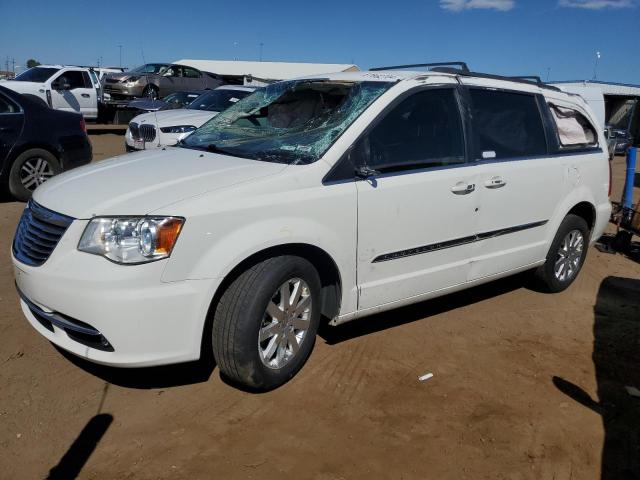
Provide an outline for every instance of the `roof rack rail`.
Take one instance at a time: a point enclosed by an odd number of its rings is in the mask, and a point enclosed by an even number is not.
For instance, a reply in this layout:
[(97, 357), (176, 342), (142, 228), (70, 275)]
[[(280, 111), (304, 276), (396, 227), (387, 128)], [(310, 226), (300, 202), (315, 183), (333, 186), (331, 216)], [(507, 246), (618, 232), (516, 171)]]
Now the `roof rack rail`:
[(508, 81), (538, 86), (538, 87), (555, 91), (561, 91), (558, 87), (544, 83), (538, 76), (505, 76), (475, 72), (464, 72), (457, 75), (465, 76), (499, 80)]
[(467, 73), (471, 71), (465, 62), (438, 62), (436, 63), (410, 64), (406, 65), (391, 66), (370, 68), (370, 71), (397, 70), (405, 69), (409, 68), (426, 67), (447, 67), (458, 66), (455, 70)]
[(473, 77), (490, 79), (508, 81), (539, 86), (537, 87), (555, 91), (562, 91), (555, 86), (544, 83), (539, 76), (506, 76), (476, 72), (471, 71), (465, 62), (438, 62), (434, 63), (414, 64), (371, 68), (370, 71), (397, 70), (405, 69), (409, 68), (426, 67), (430, 68), (434, 72), (444, 73), (468, 77)]
[(513, 79), (520, 80), (524, 80), (534, 82), (538, 84), (544, 84), (544, 83), (539, 76), (531, 75), (527, 75), (529, 76), (510, 76), (508, 77)]

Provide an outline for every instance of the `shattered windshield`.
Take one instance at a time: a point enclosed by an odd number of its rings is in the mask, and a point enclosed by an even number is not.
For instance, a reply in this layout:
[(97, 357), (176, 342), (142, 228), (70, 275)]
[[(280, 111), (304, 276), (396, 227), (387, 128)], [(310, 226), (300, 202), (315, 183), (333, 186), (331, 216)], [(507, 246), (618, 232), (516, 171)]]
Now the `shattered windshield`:
[(182, 147), (199, 149), (246, 158), (289, 164), (307, 164), (318, 160), (332, 144), (367, 107), (393, 84), (385, 82), (353, 82), (322, 80), (295, 80), (275, 83), (244, 98), (202, 126), (180, 143)]

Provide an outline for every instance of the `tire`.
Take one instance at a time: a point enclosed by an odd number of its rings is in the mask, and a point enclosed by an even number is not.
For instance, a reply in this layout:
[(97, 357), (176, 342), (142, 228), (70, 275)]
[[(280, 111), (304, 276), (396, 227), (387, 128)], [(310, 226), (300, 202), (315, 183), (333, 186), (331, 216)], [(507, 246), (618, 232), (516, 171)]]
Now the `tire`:
[(12, 196), (20, 201), (28, 201), (31, 197), (33, 190), (50, 178), (61, 172), (61, 167), (59, 162), (55, 156), (48, 151), (41, 149), (31, 149), (22, 153), (14, 160), (9, 173), (9, 190)]
[(546, 258), (546, 262), (536, 270), (535, 275), (538, 282), (544, 291), (555, 293), (565, 290), (575, 281), (584, 263), (587, 254), (590, 235), (589, 227), (584, 219), (569, 213), (562, 222), (552, 243)]
[[(222, 374), (234, 383), (255, 391), (267, 391), (282, 385), (292, 378), (306, 362), (313, 348), (320, 319), (320, 278), (312, 264), (303, 258), (294, 256), (280, 256), (267, 259), (247, 269), (232, 282), (220, 298), (215, 310), (212, 332), (213, 354)], [(298, 316), (294, 310), (288, 315), (284, 309), (285, 301), (283, 292), (291, 292), (294, 296), (290, 302), (304, 309)], [(258, 334), (262, 331), (264, 335), (261, 340)]]
[(159, 93), (158, 88), (154, 85), (147, 85), (144, 89), (142, 95), (146, 98), (153, 100), (155, 100), (159, 99)]

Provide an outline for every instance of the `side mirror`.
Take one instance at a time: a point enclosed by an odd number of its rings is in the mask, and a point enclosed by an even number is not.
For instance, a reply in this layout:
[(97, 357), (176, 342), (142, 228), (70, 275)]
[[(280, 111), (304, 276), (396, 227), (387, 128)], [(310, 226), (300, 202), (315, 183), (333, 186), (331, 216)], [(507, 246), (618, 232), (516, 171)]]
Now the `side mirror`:
[(62, 91), (67, 91), (71, 89), (71, 86), (68, 80), (63, 76), (61, 76), (53, 82), (52, 86), (55, 90)]

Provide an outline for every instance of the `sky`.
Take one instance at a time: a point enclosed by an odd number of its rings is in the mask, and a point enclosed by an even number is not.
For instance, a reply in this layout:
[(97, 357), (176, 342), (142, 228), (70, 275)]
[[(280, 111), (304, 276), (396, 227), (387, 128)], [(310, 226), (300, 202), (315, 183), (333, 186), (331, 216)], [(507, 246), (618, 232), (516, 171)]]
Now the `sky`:
[(69, 0), (0, 0), (0, 69), (4, 69), (7, 58), (23, 69), (27, 59), (34, 58), (43, 63), (118, 66), (122, 50), (122, 66), (132, 67), (151, 61), (169, 62), (181, 59), (259, 60), (261, 49), (263, 61), (354, 63), (363, 69), (377, 66), (446, 61), (465, 61), (475, 71), (505, 75), (538, 75), (544, 80), (593, 79), (598, 51), (600, 55), (596, 74), (598, 80), (640, 84), (640, 0), (429, 0), (396, 2), (372, 0), (261, 1), (245, 0), (239, 2), (192, 0), (188, 2), (157, 0), (150, 2), (112, 0), (100, 2)]

